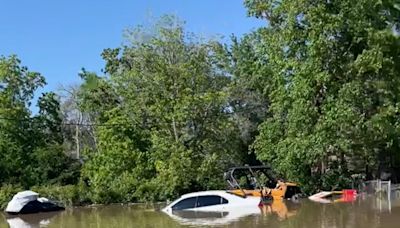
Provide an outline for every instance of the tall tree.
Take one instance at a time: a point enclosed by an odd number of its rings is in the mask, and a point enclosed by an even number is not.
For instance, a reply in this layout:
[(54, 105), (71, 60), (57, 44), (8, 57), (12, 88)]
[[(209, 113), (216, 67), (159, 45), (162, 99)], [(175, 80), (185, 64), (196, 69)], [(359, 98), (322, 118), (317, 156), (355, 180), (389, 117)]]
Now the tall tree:
[[(127, 32), (128, 41), (124, 47), (117, 49), (106, 49), (103, 54), (106, 61), (106, 70), (110, 75), (112, 85), (122, 102), (107, 113), (107, 130), (103, 129), (99, 134), (109, 136), (102, 139), (104, 148), (95, 160), (104, 166), (113, 166), (113, 162), (109, 164), (103, 162), (114, 155), (133, 163), (124, 163), (124, 168), (108, 177), (125, 175), (123, 170), (131, 170), (125, 174), (137, 185), (130, 188), (138, 198), (165, 198), (192, 190), (220, 187), (222, 183), (222, 173), (226, 167), (240, 161), (240, 156), (237, 151), (238, 134), (229, 114), (227, 98), (227, 86), (230, 80), (224, 72), (217, 69), (214, 58), (216, 43), (212, 41), (203, 41), (184, 31), (182, 23), (174, 17), (164, 17), (151, 29), (141, 27)], [(118, 136), (111, 137), (110, 131), (118, 131)], [(126, 145), (129, 152), (116, 152), (123, 151)], [(89, 178), (93, 181), (97, 171)], [(148, 174), (144, 175), (142, 170), (146, 170)]]
[(31, 128), (29, 120), (30, 114), (28, 107), (36, 89), (44, 85), (44, 79), (39, 73), (28, 71), (28, 68), (20, 66), (20, 61), (15, 55), (8, 58), (4, 57), (0, 57), (0, 174), (1, 172), (0, 182), (6, 181), (9, 182), (29, 182), (29, 175), (24, 175), (25, 172), (29, 172), (30, 162), (29, 158), (31, 157), (33, 148), (31, 135), (29, 131)]
[(270, 81), (270, 71), (267, 58), (261, 50), (266, 46), (261, 32), (257, 31), (244, 35), (242, 39), (232, 36), (232, 45), (222, 45), (217, 50), (218, 69), (226, 71), (231, 78), (228, 91), (230, 113), (240, 133), (240, 140), (242, 145), (239, 149), (243, 151), (243, 161), (247, 164), (257, 164), (259, 163), (254, 154), (254, 150), (250, 147), (254, 142), (256, 136), (259, 134), (258, 129), (259, 124), (265, 120), (268, 114), (268, 108), (269, 104), (268, 97), (268, 92)]
[(76, 171), (80, 168), (76, 165), (72, 170), (66, 171), (73, 166), (74, 162), (67, 157), (63, 152), (61, 145), (63, 141), (63, 136), (61, 130), (61, 122), (58, 99), (54, 93), (43, 94), (38, 101), (39, 113), (33, 117), (30, 111), (31, 101), (37, 89), (45, 84), (44, 77), (38, 73), (29, 71), (26, 67), (20, 65), (20, 61), (15, 55), (8, 58), (4, 57), (0, 57), (0, 175), (0, 183), (8, 183), (19, 184), (25, 187), (29, 187), (36, 184), (53, 183), (69, 183), (76, 182), (79, 175)]
[[(355, 1), (349, 0), (316, 1), (306, 0), (246, 0), (245, 4), (249, 10), (249, 14), (268, 21), (268, 27), (263, 30), (263, 38), (269, 47), (261, 50), (268, 59), (272, 74), (271, 89), (269, 93), (271, 116), (260, 127), (261, 133), (255, 144), (258, 157), (271, 163), (288, 177), (313, 186), (326, 188), (339, 185), (347, 185), (349, 174), (357, 172), (370, 173), (378, 168), (378, 157), (389, 153), (398, 153), (399, 141), (399, 74), (400, 46), (399, 37), (393, 32), (393, 28), (398, 26), (400, 12), (398, 0), (386, 0), (382, 1), (366, 0)], [(357, 170), (361, 165), (364, 170)]]

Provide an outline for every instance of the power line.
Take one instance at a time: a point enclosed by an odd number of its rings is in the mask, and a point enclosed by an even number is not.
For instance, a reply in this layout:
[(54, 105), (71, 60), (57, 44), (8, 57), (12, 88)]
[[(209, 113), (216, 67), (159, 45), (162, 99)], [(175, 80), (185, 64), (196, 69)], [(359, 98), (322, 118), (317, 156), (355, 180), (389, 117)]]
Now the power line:
[[(99, 126), (103, 126), (107, 127), (108, 126), (130, 126), (134, 123), (118, 123), (114, 124), (94, 123), (69, 123), (63, 122), (59, 124), (65, 126), (84, 126), (88, 127)], [(12, 118), (0, 117), (0, 120), (5, 120), (23, 122), (29, 122), (33, 120), (34, 119), (22, 119)]]

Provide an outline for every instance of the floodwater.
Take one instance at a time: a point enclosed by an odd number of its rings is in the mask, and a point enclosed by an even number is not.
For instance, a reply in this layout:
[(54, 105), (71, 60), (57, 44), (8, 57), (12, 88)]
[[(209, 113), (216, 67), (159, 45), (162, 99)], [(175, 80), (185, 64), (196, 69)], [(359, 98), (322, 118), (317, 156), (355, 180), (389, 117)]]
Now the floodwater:
[(92, 207), (83, 207), (71, 208), (61, 212), (28, 215), (17, 217), (8, 217), (0, 213), (0, 227), (25, 228), (52, 227), (63, 228), (94, 228), (133, 227), (154, 228), (163, 227), (167, 228), (188, 227), (216, 227), (233, 228), (250, 227), (258, 228), (265, 227), (301, 227), (345, 228), (349, 227), (376, 228), (382, 227), (389, 228), (400, 227), (400, 200), (387, 200), (374, 197), (365, 197), (354, 202), (318, 203), (304, 199), (297, 203), (287, 201), (269, 204), (263, 207), (256, 207), (251, 210), (237, 210), (218, 213), (196, 212), (181, 211), (170, 216), (160, 211), (161, 205), (139, 205), (129, 206), (115, 205)]

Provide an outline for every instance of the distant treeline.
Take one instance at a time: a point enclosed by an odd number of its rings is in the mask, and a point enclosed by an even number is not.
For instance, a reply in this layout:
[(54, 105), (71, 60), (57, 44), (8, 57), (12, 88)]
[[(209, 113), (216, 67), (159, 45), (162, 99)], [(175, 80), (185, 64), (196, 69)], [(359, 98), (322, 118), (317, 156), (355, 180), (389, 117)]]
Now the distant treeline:
[(45, 85), (45, 78), (39, 73), (29, 71), (16, 56), (0, 57), (0, 181), (3, 185), (0, 201), (18, 189), (34, 188), (73, 203), (78, 202), (100, 203), (149, 201), (171, 199), (183, 193), (200, 190), (224, 188), (223, 173), (229, 166), (266, 163), (270, 164), (281, 177), (300, 183), (305, 192), (349, 187), (356, 178), (379, 178), (384, 172), (386, 177), (396, 181), (396, 170), (400, 165), (400, 40), (399, 34), (400, 6), (398, 0), (343, 0), (339, 1), (291, 0), (245, 0), (249, 15), (266, 21), (266, 25), (239, 38), (233, 36), (227, 45), (218, 40), (206, 39), (185, 31), (182, 21), (173, 16), (164, 16), (152, 26), (126, 30), (124, 46), (112, 49), (105, 49), (102, 54), (105, 64), (102, 75), (81, 69), (81, 85), (67, 85), (56, 91), (42, 94), (37, 101), (38, 112), (32, 114), (30, 107), (37, 90)]

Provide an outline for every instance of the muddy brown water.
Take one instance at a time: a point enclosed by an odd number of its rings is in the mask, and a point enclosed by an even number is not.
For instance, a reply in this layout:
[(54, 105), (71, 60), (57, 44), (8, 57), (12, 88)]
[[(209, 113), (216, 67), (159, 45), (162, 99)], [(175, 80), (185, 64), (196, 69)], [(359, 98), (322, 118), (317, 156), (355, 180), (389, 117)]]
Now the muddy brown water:
[(243, 228), (280, 227), (304, 227), (343, 228), (347, 227), (378, 228), (400, 227), (400, 200), (394, 200), (390, 201), (373, 197), (368, 197), (351, 203), (333, 203), (325, 204), (317, 203), (304, 199), (297, 203), (289, 202), (270, 204), (261, 208), (257, 207), (251, 210), (236, 210), (218, 213), (180, 211), (170, 216), (160, 211), (161, 205), (139, 205), (129, 206), (115, 205), (92, 207), (85, 207), (71, 208), (61, 212), (28, 215), (16, 217), (8, 217), (4, 214), (0, 214), (0, 227), (25, 228), (52, 227), (63, 228), (87, 228), (140, 227), (147, 228), (164, 227), (168, 228), (183, 227), (208, 227)]

